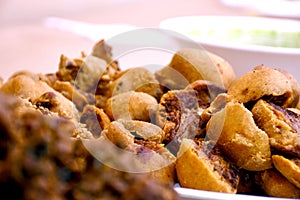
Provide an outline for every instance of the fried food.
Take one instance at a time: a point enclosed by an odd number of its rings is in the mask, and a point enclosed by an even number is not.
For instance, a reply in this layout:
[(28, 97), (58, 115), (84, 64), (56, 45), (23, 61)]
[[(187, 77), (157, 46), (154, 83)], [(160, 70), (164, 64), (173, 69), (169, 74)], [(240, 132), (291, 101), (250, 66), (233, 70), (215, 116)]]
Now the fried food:
[(237, 168), (222, 157), (218, 149), (213, 149), (213, 147), (205, 141), (201, 140), (196, 143), (190, 139), (183, 139), (177, 156), (176, 166), (176, 170), (178, 178), (180, 185), (184, 187), (211, 191), (231, 193), (236, 193), (239, 180)]
[[(145, 122), (134, 121), (128, 120), (120, 120), (111, 122), (107, 130), (108, 131), (103, 132), (103, 137), (107, 138), (111, 142), (117, 146), (125, 151), (130, 153), (130, 158), (128, 158), (132, 164), (131, 168), (136, 172), (144, 173), (161, 181), (167, 183), (175, 183), (175, 156), (170, 153), (159, 141), (162, 133), (160, 128), (152, 124)], [(142, 129), (148, 127), (149, 127), (147, 131)]]
[(150, 95), (154, 97), (155, 98), (159, 98), (162, 94), (161, 88), (153, 73), (151, 72), (147, 69), (140, 67), (136, 67), (127, 70), (122, 73), (117, 79), (112, 82), (109, 91), (110, 89), (111, 96), (114, 96), (123, 93), (131, 91), (142, 92)]
[(47, 109), (52, 112), (58, 113), (61, 116), (71, 119), (77, 118), (78, 114), (77, 110), (74, 105), (70, 100), (66, 98), (60, 93), (55, 90), (51, 87), (45, 82), (39, 79), (39, 76), (34, 76), (22, 73), (23, 74), (17, 74), (12, 77), (1, 87), (0, 91), (6, 94), (18, 96), (24, 99), (28, 99), (34, 105), (39, 108), (43, 109)]
[(112, 58), (113, 54), (112, 56), (112, 48), (108, 45), (107, 45), (103, 39), (99, 41), (93, 46), (91, 54), (96, 57), (100, 58), (104, 60), (109, 64), (110, 63), (115, 61)]
[(297, 187), (300, 188), (300, 158), (296, 158), (288, 159), (282, 156), (278, 155), (273, 155), (272, 158), (273, 163), (276, 169), (286, 178)]
[(207, 127), (207, 137), (216, 142), (220, 147), (226, 156), (233, 162), (237, 164), (237, 166), (250, 171), (259, 171), (271, 168), (272, 167), (271, 156), (271, 151), (269, 143), (269, 137), (263, 130), (259, 129), (255, 123), (251, 112), (244, 107), (241, 103), (235, 101), (231, 101), (226, 104), (225, 108), (218, 112), (213, 115), (209, 121)]
[[(26, 71), (17, 72), (6, 81), (0, 80), (0, 195), (9, 193), (13, 199), (132, 199), (176, 199), (177, 195), (172, 188), (175, 182), (184, 187), (221, 192), (299, 198), (300, 175), (299, 170), (300, 91), (300, 87), (293, 75), (283, 70), (259, 65), (250, 72), (236, 79), (231, 65), (225, 59), (204, 50), (184, 48), (175, 53), (167, 66), (155, 72), (142, 67), (133, 67), (123, 71), (118, 61), (113, 59), (111, 48), (102, 40), (94, 45), (90, 56), (84, 53), (78, 58), (71, 58), (61, 55), (57, 72), (47, 74), (37, 74)], [(2, 95), (6, 93), (9, 97)]]
[(0, 93), (0, 119), (1, 133), (0, 148), (1, 152), (0, 159), (0, 193), (2, 197), (8, 197), (12, 199), (29, 199), (33, 200), (42, 199), (77, 199), (81, 200), (88, 199), (131, 199), (132, 195), (137, 199), (167, 199), (165, 200), (177, 199), (177, 195), (170, 185), (157, 181), (146, 176), (117, 171), (107, 167), (94, 158), (86, 148), (80, 139), (76, 139), (72, 137), (75, 126), (70, 120), (60, 117), (50, 117), (44, 115), (36, 109), (25, 110), (21, 113), (18, 111), (24, 108), (18, 97), (7, 96)]
[(157, 111), (156, 118), (156, 122), (164, 131), (166, 135), (164, 142), (166, 143), (173, 143), (169, 145), (172, 146), (172, 151), (176, 152), (178, 150), (180, 142), (182, 138), (188, 138), (192, 139), (196, 137), (204, 137), (205, 127), (203, 127), (204, 122), (200, 116), (204, 109), (210, 106), (210, 104), (218, 94), (223, 93), (227, 90), (223, 87), (211, 82), (202, 80), (198, 80), (193, 83), (186, 88), (181, 90), (171, 90), (164, 94), (160, 100)]
[(70, 82), (66, 81), (62, 81), (56, 80), (53, 84), (52, 86), (53, 88), (54, 89), (62, 94), (68, 99), (73, 102), (78, 110), (82, 111), (85, 106), (91, 103), (94, 99), (86, 97), (88, 96), (84, 94), (74, 87)]
[(158, 103), (156, 99), (152, 96), (146, 93), (142, 92), (129, 91), (129, 92), (120, 93), (120, 94), (113, 96), (106, 101), (106, 105), (105, 110), (110, 119), (114, 120), (123, 119), (127, 119), (147, 121), (151, 121), (154, 115), (156, 108), (157, 110)]
[(104, 111), (104, 110), (93, 105), (89, 105), (85, 106), (82, 112), (80, 117), (80, 121), (81, 123), (86, 125), (86, 128), (92, 133), (95, 138), (98, 138), (103, 130), (107, 129), (111, 121), (110, 119)]
[(263, 171), (256, 176), (258, 185), (264, 190), (267, 195), (275, 197), (288, 198), (300, 198), (300, 189), (291, 183), (277, 171), (273, 169), (271, 169)]
[(253, 71), (247, 73), (234, 80), (228, 89), (228, 94), (233, 95), (235, 99), (243, 103), (252, 103), (260, 99), (263, 99), (285, 108), (290, 107), (294, 107), (297, 105), (299, 98), (299, 94), (295, 88), (295, 82), (289, 77), (285, 74), (273, 68), (267, 67), (263, 65), (254, 68)]
[(203, 80), (197, 80), (185, 88), (187, 90), (193, 90), (195, 93), (198, 99), (198, 103), (199, 107), (204, 108), (205, 108), (209, 107), (212, 101), (220, 94), (226, 93), (227, 92), (226, 88), (223, 87), (215, 83), (209, 81)]
[(207, 80), (218, 84), (227, 88), (230, 84), (235, 78), (235, 74), (231, 65), (225, 60), (217, 55), (210, 52), (199, 49), (192, 49), (186, 48), (182, 49), (175, 53), (170, 63), (165, 67), (155, 73), (157, 79), (162, 85), (167, 87), (171, 89), (181, 89), (185, 88), (189, 84), (195, 81), (200, 80)]
[(80, 58), (75, 59), (71, 59), (63, 55), (61, 55), (59, 66), (59, 69), (56, 74), (59, 80), (66, 81), (70, 81), (83, 91), (90, 92), (95, 92), (99, 81), (101, 77), (105, 71), (107, 67), (107, 65), (106, 61), (97, 57), (93, 56), (92, 55)]
[(159, 144), (162, 144), (163, 140), (164, 140), (165, 134), (163, 130), (159, 127), (151, 123), (143, 121), (137, 120), (127, 120), (121, 119), (117, 121), (119, 122), (137, 138), (149, 141), (153, 141)]
[(259, 127), (265, 131), (268, 135), (270, 139), (270, 146), (280, 152), (294, 156), (300, 157), (300, 140), (299, 136), (300, 130), (300, 115), (293, 111), (289, 109), (285, 109), (276, 105), (272, 103), (267, 103), (266, 101), (260, 100), (254, 106), (252, 110), (253, 115), (255, 120)]

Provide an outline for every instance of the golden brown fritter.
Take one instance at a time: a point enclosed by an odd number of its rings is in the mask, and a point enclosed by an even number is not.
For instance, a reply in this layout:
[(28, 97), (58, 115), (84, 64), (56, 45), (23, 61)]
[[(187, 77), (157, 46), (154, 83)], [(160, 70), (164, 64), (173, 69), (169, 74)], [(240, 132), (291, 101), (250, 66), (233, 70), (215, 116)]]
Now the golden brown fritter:
[(75, 118), (78, 116), (78, 112), (73, 103), (68, 99), (48, 85), (44, 80), (40, 80), (39, 76), (35, 76), (27, 74), (21, 73), (22, 74), (17, 74), (8, 79), (1, 88), (0, 91), (6, 94), (20, 97), (24, 99), (28, 99), (34, 105), (38, 108), (47, 109), (52, 112), (57, 113), (61, 116), (65, 117), (69, 119)]
[(135, 67), (123, 71), (118, 78), (113, 81), (110, 86), (109, 90), (112, 96), (131, 91), (142, 92), (150, 95), (156, 98), (160, 98), (162, 94), (161, 88), (153, 73), (148, 70), (148, 69), (140, 67)]
[(227, 88), (234, 79), (235, 78), (235, 74), (231, 65), (227, 61), (215, 54), (210, 52), (199, 49), (185, 48), (175, 53), (170, 63), (165, 67), (155, 73), (156, 77), (162, 85), (167, 87), (171, 89), (183, 89), (189, 84), (195, 81), (200, 80), (206, 80), (211, 81)]
[[(155, 178), (165, 183), (175, 183), (175, 156), (170, 153), (164, 146), (163, 144), (159, 143), (161, 140), (162, 132), (159, 127), (154, 127), (155, 125), (145, 122), (140, 121), (124, 120), (118, 120), (110, 123), (108, 129), (102, 133), (101, 141), (105, 143), (111, 142), (114, 146), (116, 153), (112, 155), (118, 155), (119, 150), (126, 153), (128, 162), (132, 164), (125, 170), (132, 171), (139, 173), (143, 173)], [(119, 167), (114, 162), (112, 166)], [(120, 158), (113, 156), (115, 160)], [(145, 128), (148, 130), (143, 130)]]
[(291, 183), (277, 171), (273, 169), (268, 169), (257, 174), (256, 179), (257, 184), (264, 190), (267, 195), (275, 197), (288, 198), (300, 198), (300, 189)]
[(276, 169), (286, 178), (297, 187), (300, 188), (300, 158), (294, 158), (288, 159), (282, 156), (278, 155), (273, 155), (272, 158), (273, 163)]
[(295, 92), (294, 81), (285, 74), (273, 68), (267, 67), (263, 65), (255, 67), (252, 71), (245, 74), (234, 80), (228, 89), (228, 94), (234, 96), (235, 99), (243, 103), (252, 103), (260, 99), (263, 99), (283, 107), (294, 107), (297, 105), (299, 98), (299, 93)]
[(300, 157), (300, 140), (299, 136), (300, 132), (300, 115), (293, 111), (289, 109), (285, 109), (276, 105), (271, 103), (267, 103), (266, 101), (260, 100), (254, 106), (252, 110), (253, 115), (255, 120), (259, 127), (267, 133), (269, 137), (271, 147), (280, 152), (282, 152), (290, 155)]
[(176, 167), (176, 171), (180, 185), (183, 187), (219, 192), (236, 193), (239, 180), (238, 173), (238, 169), (232, 164), (224, 159), (224, 157), (220, 155), (219, 149), (213, 147), (209, 143), (202, 140), (198, 140), (195, 142), (190, 139), (183, 139), (177, 156)]
[(111, 121), (107, 114), (103, 111), (104, 110), (93, 105), (86, 105), (83, 110), (80, 117), (80, 122), (83, 124), (85, 124), (87, 129), (92, 133), (95, 138), (98, 138), (103, 130), (107, 129)]
[(254, 171), (259, 171), (270, 168), (272, 167), (271, 156), (271, 151), (269, 143), (269, 138), (267, 134), (262, 130), (257, 127), (253, 118), (252, 114), (249, 110), (245, 108), (243, 104), (235, 101), (229, 101), (226, 105), (222, 110), (212, 115), (212, 116), (208, 123), (207, 129), (207, 137), (216, 142), (221, 148), (224, 153), (231, 161), (235, 163), (240, 167), (247, 170)]
[(156, 117), (156, 122), (164, 131), (166, 135), (164, 143), (171, 143), (170, 148), (175, 152), (178, 150), (179, 144), (182, 138), (188, 138), (192, 139), (196, 137), (204, 137), (205, 133), (205, 125), (207, 120), (201, 117), (203, 110), (209, 107), (211, 103), (216, 97), (218, 95), (227, 92), (225, 88), (211, 82), (203, 80), (199, 80), (194, 82), (184, 89), (180, 90), (171, 90), (164, 94), (160, 100)]
[(146, 93), (142, 92), (129, 91), (127, 92), (121, 93), (117, 95), (113, 96), (106, 101), (105, 111), (109, 117), (113, 120), (123, 119), (127, 119), (147, 121), (151, 121), (155, 112), (157, 108), (158, 104), (157, 100), (152, 96)]

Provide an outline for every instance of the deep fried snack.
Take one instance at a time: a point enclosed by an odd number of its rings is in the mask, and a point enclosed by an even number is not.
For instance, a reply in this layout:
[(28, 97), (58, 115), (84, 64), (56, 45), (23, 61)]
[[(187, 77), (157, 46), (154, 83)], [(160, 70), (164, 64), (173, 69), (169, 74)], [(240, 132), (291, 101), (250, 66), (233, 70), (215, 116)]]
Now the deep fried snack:
[(62, 95), (62, 94), (56, 91), (52, 88), (45, 82), (39, 79), (38, 76), (34, 77), (26, 75), (22, 73), (23, 74), (15, 75), (12, 77), (2, 86), (0, 91), (6, 94), (17, 96), (22, 98), (27, 99), (34, 105), (38, 108), (44, 109), (48, 109), (49, 111), (57, 113), (61, 116), (71, 119), (77, 118), (78, 112), (76, 108), (75, 108), (73, 103)]
[(299, 136), (300, 130), (300, 115), (290, 109), (285, 109), (281, 107), (271, 103), (267, 103), (266, 101), (260, 100), (254, 106), (252, 110), (253, 115), (255, 120), (259, 127), (265, 131), (268, 135), (270, 139), (270, 143), (271, 147), (281, 152), (294, 156), (300, 157), (300, 140)]
[[(175, 162), (176, 158), (160, 143), (157, 143), (157, 138), (160, 136), (161, 132), (156, 130), (152, 128), (154, 132), (150, 138), (149, 135), (150, 135), (149, 131), (142, 131), (138, 121), (131, 122), (127, 120), (120, 120), (111, 122), (107, 130), (102, 133), (102, 137), (106, 138), (115, 145), (120, 148), (126, 151), (131, 153), (131, 157), (127, 159), (132, 163), (131, 170), (133, 169), (137, 172), (141, 172), (146, 174), (159, 180), (166, 183), (175, 183)], [(156, 126), (154, 125), (148, 124), (148, 126)], [(141, 123), (148, 123), (146, 122), (140, 122)]]
[(91, 92), (95, 93), (98, 86), (98, 83), (101, 78), (107, 67), (107, 65), (106, 61), (97, 57), (91, 55), (86, 57), (81, 58), (71, 59), (63, 55), (61, 55), (59, 66), (59, 69), (56, 74), (58, 78), (58, 80), (64, 81), (68, 81), (76, 85), (76, 87), (83, 91), (87, 92)]
[(226, 61), (222, 58), (210, 52), (199, 49), (186, 48), (182, 49), (175, 53), (170, 63), (165, 67), (155, 73), (156, 77), (163, 86), (166, 86), (171, 89), (181, 89), (185, 88), (188, 84), (193, 82), (197, 80), (206, 80), (211, 81), (225, 87), (228, 87), (235, 77), (235, 74), (231, 65)]
[(196, 144), (192, 139), (183, 139), (177, 156), (176, 167), (176, 171), (179, 182), (182, 187), (219, 192), (236, 193), (239, 180), (237, 168), (233, 165), (224, 159), (220, 154), (219, 150), (215, 148), (208, 143), (202, 140), (198, 140)]
[(151, 72), (147, 69), (140, 67), (134, 67), (136, 68), (131, 68), (122, 72), (118, 78), (111, 83), (109, 91), (110, 91), (111, 95), (112, 96), (120, 94), (125, 92), (132, 91), (141, 92), (146, 93), (156, 98), (160, 98), (162, 94), (161, 88), (153, 73)]
[(270, 168), (272, 167), (271, 156), (271, 152), (269, 142), (269, 137), (263, 130), (259, 129), (255, 123), (251, 112), (247, 109), (240, 103), (235, 101), (231, 101), (226, 104), (225, 108), (218, 112), (213, 115), (209, 121), (207, 127), (207, 137), (216, 142), (220, 146), (224, 153), (231, 161), (235, 163), (240, 167), (247, 170), (252, 171), (259, 171)]
[(53, 89), (54, 89), (62, 94), (71, 101), (73, 102), (78, 110), (82, 111), (83, 108), (88, 104), (93, 101), (93, 98), (88, 98), (90, 97), (89, 95), (85, 95), (74, 87), (70, 82), (65, 81), (61, 81), (57, 80), (53, 85)]
[(113, 96), (106, 101), (106, 105), (105, 110), (108, 116), (113, 120), (123, 119), (127, 119), (147, 121), (151, 121), (152, 116), (157, 108), (158, 104), (157, 100), (152, 96), (148, 94), (143, 92), (139, 92), (129, 91), (130, 92), (121, 93), (118, 95)]
[(144, 174), (161, 182), (169, 184), (175, 184), (176, 180), (176, 172), (175, 167), (176, 161), (176, 157), (171, 154), (165, 147), (160, 144), (151, 141), (137, 140), (135, 138), (135, 143), (130, 145), (125, 148), (125, 150), (130, 152), (134, 154), (133, 162), (138, 172), (140, 171)]
[(220, 94), (216, 96), (210, 104), (209, 107), (205, 108), (201, 113), (200, 118), (200, 125), (201, 129), (204, 129), (205, 133), (207, 128), (206, 126), (213, 114), (214, 114), (220, 111), (225, 108), (227, 102), (234, 101), (233, 97), (229, 95), (226, 93), (220, 93)]
[(43, 115), (37, 110), (31, 109), (20, 113), (19, 110), (23, 109), (23, 104), (13, 97), (4, 95), (0, 93), (0, 125), (1, 129), (0, 148), (0, 193), (2, 197), (8, 197), (12, 199), (29, 199), (33, 200), (44, 199), (62, 199), (60, 200), (73, 199), (83, 200), (90, 199), (131, 199), (132, 195), (136, 199), (164, 199), (169, 200), (177, 199), (177, 195), (171, 186), (142, 175), (133, 174), (114, 170), (103, 165), (90, 154), (86, 149), (82, 140), (72, 138), (74, 128), (74, 124), (69, 120), (59, 117), (51, 117)]
[(92, 53), (92, 55), (102, 59), (106, 61), (107, 63), (111, 63), (113, 61), (112, 56), (112, 50), (111, 46), (107, 45), (103, 39), (99, 41), (93, 46), (92, 51), (91, 55)]
[(288, 159), (282, 156), (278, 155), (273, 155), (272, 157), (272, 161), (276, 169), (286, 178), (292, 183), (299, 188), (300, 188), (300, 159), (298, 158), (296, 158)]
[[(289, 107), (296, 107), (293, 105), (297, 105), (297, 101), (299, 105), (300, 101), (300, 86), (296, 78), (289, 72), (285, 70), (280, 68), (281, 69), (276, 69), (285, 75), (288, 79), (290, 81), (293, 92), (293, 93), (295, 96), (295, 104), (293, 104)], [(298, 97), (298, 101), (297, 99)]]
[(156, 121), (157, 125), (161, 127), (165, 133), (165, 137), (163, 142), (168, 145), (168, 147), (175, 155), (179, 148), (180, 144), (182, 138), (188, 138), (192, 139), (196, 137), (196, 135), (200, 135), (203, 131), (199, 127), (199, 113), (198, 98), (193, 90), (173, 90), (164, 94), (161, 99), (157, 110)]
[(109, 125), (107, 131), (103, 131), (102, 135), (107, 138), (115, 145), (120, 148), (124, 149), (128, 146), (132, 144), (134, 144), (134, 135), (131, 134), (130, 131), (125, 128), (123, 124), (117, 121), (112, 121)]
[(288, 198), (300, 198), (300, 189), (291, 183), (277, 171), (273, 169), (269, 169), (258, 173), (256, 177), (256, 181), (259, 186), (264, 190), (267, 195), (275, 197)]
[(227, 92), (226, 88), (223, 87), (212, 82), (204, 80), (197, 80), (189, 85), (185, 90), (190, 90), (190, 89), (194, 91), (198, 99), (198, 103), (199, 107), (204, 108), (205, 108), (209, 107), (212, 101), (220, 94), (226, 93)]
[(233, 95), (235, 99), (244, 103), (252, 103), (260, 99), (263, 99), (283, 107), (294, 107), (297, 105), (299, 98), (299, 93), (296, 92), (294, 84), (294, 81), (285, 74), (275, 69), (262, 65), (254, 68), (252, 71), (245, 74), (234, 80), (228, 89), (228, 94)]
[(146, 121), (134, 120), (127, 120), (121, 119), (116, 121), (120, 122), (127, 130), (129, 130), (135, 137), (136, 138), (141, 139), (143, 140), (156, 142), (157, 144), (161, 144), (165, 136), (165, 134), (163, 130), (159, 127), (151, 123), (145, 122)]
[(129, 145), (134, 143), (135, 141), (134, 139), (146, 141), (151, 141), (156, 143), (157, 144), (161, 145), (162, 141), (164, 137), (164, 133), (161, 128), (153, 124), (147, 122), (135, 120), (127, 120), (122, 119), (115, 121), (111, 122), (108, 126), (108, 132), (105, 133), (106, 137), (108, 138), (115, 144), (121, 148), (125, 148)]
[(80, 121), (81, 123), (86, 125), (87, 129), (92, 133), (95, 138), (98, 138), (103, 130), (107, 129), (111, 121), (109, 117), (107, 115), (102, 109), (92, 105), (86, 105), (83, 110), (80, 117)]
[[(216, 84), (209, 81), (199, 80), (194, 82), (184, 89), (182, 90), (175, 90), (169, 91), (163, 95), (160, 101), (157, 111), (156, 119), (156, 123), (162, 128), (166, 134), (165, 143), (169, 143), (172, 141), (177, 148), (179, 143), (182, 138), (188, 138), (192, 139), (195, 137), (203, 137), (205, 130), (205, 124), (207, 121), (202, 119), (200, 116), (204, 109), (208, 108), (217, 95), (226, 92), (226, 89)], [(176, 148), (172, 150), (176, 150)]]

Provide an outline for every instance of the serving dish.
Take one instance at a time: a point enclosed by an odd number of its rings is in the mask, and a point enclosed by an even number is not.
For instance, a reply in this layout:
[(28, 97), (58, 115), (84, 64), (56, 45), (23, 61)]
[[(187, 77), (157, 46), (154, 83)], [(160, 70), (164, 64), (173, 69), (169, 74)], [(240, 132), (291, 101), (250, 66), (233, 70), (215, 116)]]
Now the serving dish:
[[(160, 28), (174, 31), (184, 35), (201, 45), (206, 49), (220, 55), (226, 59), (232, 64), (235, 71), (238, 76), (252, 69), (256, 66), (262, 64), (273, 67), (285, 69), (295, 75), (298, 81), (300, 81), (300, 49), (298, 44), (300, 41), (300, 22), (295, 20), (279, 19), (262, 17), (242, 16), (185, 16), (166, 19), (160, 23)], [(277, 45), (274, 40), (278, 41)]]
[(298, 0), (275, 0), (271, 1), (267, 0), (250, 0), (252, 1), (246, 0), (222, 0), (222, 2), (226, 5), (236, 7), (242, 7), (253, 11), (258, 13), (262, 15), (269, 16), (283, 17), (290, 18), (300, 18), (300, 1)]
[(278, 198), (268, 197), (258, 196), (239, 194), (234, 194), (222, 193), (207, 191), (198, 190), (186, 188), (183, 188), (177, 185), (175, 185), (175, 189), (178, 193), (180, 197), (180, 200), (292, 200), (288, 198)]

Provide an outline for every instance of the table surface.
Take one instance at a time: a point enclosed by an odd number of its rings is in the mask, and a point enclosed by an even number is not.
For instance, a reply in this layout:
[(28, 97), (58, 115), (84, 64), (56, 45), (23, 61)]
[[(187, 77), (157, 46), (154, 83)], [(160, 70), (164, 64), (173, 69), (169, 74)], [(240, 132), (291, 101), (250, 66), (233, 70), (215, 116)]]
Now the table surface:
[(133, 0), (113, 0), (109, 1), (97, 0), (60, 0), (44, 1), (30, 0), (26, 1), (16, 0), (4, 0), (0, 2), (0, 42), (1, 46), (0, 53), (1, 57), (0, 62), (0, 77), (5, 79), (17, 70), (29, 69), (30, 70), (46, 72), (54, 72), (57, 68), (60, 55), (63, 54), (70, 57), (79, 57), (82, 51), (89, 53), (94, 43), (92, 40), (72, 33), (61, 31), (57, 29), (46, 27), (44, 21), (47, 17), (54, 16), (69, 19), (99, 24), (125, 23), (141, 27), (158, 27), (160, 21), (171, 17), (191, 15), (251, 15), (254, 14), (244, 9), (226, 6), (219, 0), (147, 0), (143, 1)]

